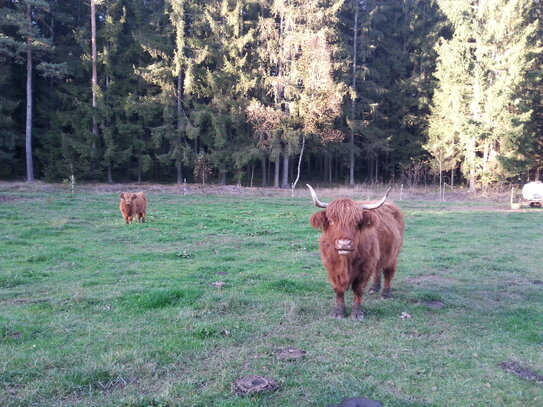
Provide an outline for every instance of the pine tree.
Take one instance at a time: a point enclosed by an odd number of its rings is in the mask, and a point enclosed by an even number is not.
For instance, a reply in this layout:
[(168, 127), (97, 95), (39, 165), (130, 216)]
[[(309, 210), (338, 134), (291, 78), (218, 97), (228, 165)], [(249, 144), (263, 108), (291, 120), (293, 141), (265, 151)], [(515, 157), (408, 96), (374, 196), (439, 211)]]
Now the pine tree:
[(366, 161), (367, 178), (377, 182), (382, 175), (389, 176), (397, 173), (400, 168), (413, 160), (421, 159), (424, 154), (422, 146), (430, 95), (433, 89), (431, 73), (435, 59), (433, 48), (435, 43), (435, 31), (440, 19), (435, 2), (419, 0), (414, 1), (395, 0), (387, 2), (365, 1), (361, 18), (361, 76), (357, 91), (359, 99), (355, 120), (348, 124), (357, 131), (360, 148)]
[[(275, 176), (274, 185), (279, 187), (279, 163), (282, 155), (283, 171), (281, 187), (288, 187), (289, 161), (291, 155), (298, 152), (303, 144), (304, 135), (316, 133), (338, 136), (337, 132), (332, 132), (329, 127), (339, 113), (337, 109), (337, 100), (341, 93), (333, 77), (334, 68), (331, 62), (331, 55), (334, 51), (330, 45), (336, 35), (334, 25), (341, 2), (331, 1), (323, 3), (315, 1), (281, 1), (277, 0), (264, 3), (263, 15), (259, 22), (259, 60), (261, 76), (263, 80), (260, 85), (263, 90), (260, 99), (264, 109), (274, 109), (277, 113), (271, 115), (283, 115), (281, 127), (268, 133), (275, 138), (268, 143), (271, 148), (271, 157), (275, 162)], [(331, 110), (323, 110), (321, 116), (311, 104), (311, 97), (315, 97), (315, 106), (330, 108)], [(317, 92), (317, 81), (326, 86)], [(329, 114), (324, 121), (325, 111)]]
[[(25, 145), (26, 177), (27, 182), (34, 182), (35, 178), (34, 173), (33, 124), (34, 97), (33, 93), (34, 87), (35, 67), (43, 76), (52, 75), (59, 75), (63, 67), (43, 61), (34, 67), (36, 55), (43, 55), (50, 50), (50, 42), (45, 31), (45, 17), (49, 9), (49, 3), (44, 0), (26, 0), (20, 2), (8, 1), (2, 12), (2, 29), (9, 34), (0, 36), (0, 51), (4, 57), (8, 56), (17, 63), (22, 63), (23, 59), (26, 66), (26, 86)], [(4, 104), (9, 110), (10, 102)]]
[(7, 176), (13, 175), (14, 168), (17, 164), (16, 153), (21, 137), (15, 126), (14, 113), (17, 106), (17, 96), (14, 87), (12, 86), (14, 75), (12, 65), (7, 63), (8, 60), (7, 55), (0, 51), (0, 175)]
[(102, 163), (106, 169), (108, 182), (112, 182), (112, 171), (124, 164), (130, 169), (134, 160), (134, 174), (137, 181), (141, 182), (144, 175), (151, 170), (153, 162), (152, 153), (153, 145), (147, 117), (154, 114), (156, 110), (142, 109), (142, 105), (137, 103), (137, 96), (143, 93), (134, 68), (142, 61), (140, 44), (134, 39), (133, 30), (146, 23), (144, 6), (124, 0), (116, 0), (103, 3), (101, 10), (103, 21), (98, 32), (100, 43), (98, 55), (103, 78), (100, 82), (101, 89), (99, 101), (100, 133), (101, 133), (100, 144)]
[[(161, 164), (168, 169), (173, 165), (177, 177), (182, 176), (181, 169), (185, 152), (184, 145), (179, 144), (179, 132), (177, 128), (177, 109), (176, 86), (177, 72), (174, 64), (175, 50), (175, 28), (171, 20), (176, 15), (169, 12), (169, 2), (164, 1), (146, 3), (140, 12), (140, 17), (145, 23), (138, 26), (134, 33), (135, 37), (141, 48), (140, 60), (137, 65), (136, 72), (140, 80), (141, 91), (134, 94), (130, 104), (131, 115), (137, 115), (145, 128), (149, 129), (156, 156)], [(145, 142), (139, 145), (144, 148)]]
[(233, 0), (217, 2), (209, 5), (205, 14), (210, 33), (208, 40), (211, 46), (207, 62), (209, 70), (204, 82), (203, 94), (208, 101), (207, 110), (210, 124), (203, 136), (210, 151), (211, 160), (219, 171), (219, 184), (225, 184), (228, 170), (233, 170), (235, 179), (240, 185), (246, 165), (254, 158), (254, 145), (251, 141), (247, 124), (246, 111), (250, 96), (256, 84), (253, 59), (249, 50), (254, 47), (255, 39), (256, 2)]
[(440, 56), (436, 76), (439, 81), (435, 95), (429, 131), (430, 138), (429, 149), (436, 154), (436, 144), (454, 145), (449, 154), (451, 162), (462, 160), (462, 169), (470, 184), (470, 191), (474, 194), (478, 183), (485, 190), (491, 184), (526, 170), (527, 158), (534, 137), (529, 125), (532, 119), (529, 78), (533, 68), (534, 57), (541, 49), (537, 35), (537, 26), (530, 13), (532, 2), (521, 0), (478, 0), (471, 3), (460, 3), (452, 1), (444, 1), (439, 3), (452, 25), (453, 32), (451, 38), (443, 39), (438, 51)]
[[(534, 71), (538, 74), (534, 76), (531, 88), (533, 99), (534, 113), (531, 127), (535, 136), (532, 142), (532, 153), (529, 157), (533, 161), (531, 171), (527, 174), (526, 181), (542, 181), (543, 163), (543, 76), (541, 73), (543, 66), (543, 53), (539, 53), (535, 60)], [(540, 1), (536, 3), (532, 9), (532, 20), (538, 22), (538, 38), (543, 38), (543, 2)]]

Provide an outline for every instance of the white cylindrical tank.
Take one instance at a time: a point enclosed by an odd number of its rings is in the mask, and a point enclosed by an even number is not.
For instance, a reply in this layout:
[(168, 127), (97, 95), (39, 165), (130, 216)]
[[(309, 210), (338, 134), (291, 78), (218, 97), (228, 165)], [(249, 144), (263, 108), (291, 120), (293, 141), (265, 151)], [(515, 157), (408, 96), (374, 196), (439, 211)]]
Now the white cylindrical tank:
[(543, 200), (543, 183), (539, 181), (535, 182), (531, 182), (524, 185), (522, 189), (522, 194), (524, 199), (529, 200)]

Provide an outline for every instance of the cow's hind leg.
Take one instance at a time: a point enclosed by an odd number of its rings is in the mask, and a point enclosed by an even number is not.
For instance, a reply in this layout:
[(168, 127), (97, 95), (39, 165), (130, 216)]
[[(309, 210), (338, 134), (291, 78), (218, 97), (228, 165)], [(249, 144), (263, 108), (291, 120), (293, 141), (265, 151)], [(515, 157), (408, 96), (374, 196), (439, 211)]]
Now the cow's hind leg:
[(385, 267), (383, 271), (384, 277), (384, 286), (383, 290), (382, 297), (383, 298), (387, 299), (392, 297), (391, 290), (392, 292), (391, 283), (396, 271), (396, 264), (393, 264), (395, 265), (386, 268)]
[(374, 274), (372, 287), (371, 285), (369, 292), (371, 294), (375, 294), (379, 292), (381, 288), (381, 271), (376, 271)]

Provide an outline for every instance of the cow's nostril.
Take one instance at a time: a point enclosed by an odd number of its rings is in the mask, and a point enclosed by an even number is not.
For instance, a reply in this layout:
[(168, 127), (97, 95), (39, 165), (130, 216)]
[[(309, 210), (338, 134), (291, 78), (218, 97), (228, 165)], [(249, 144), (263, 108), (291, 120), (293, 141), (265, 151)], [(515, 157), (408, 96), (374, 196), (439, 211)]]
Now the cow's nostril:
[(338, 248), (343, 249), (350, 249), (352, 245), (352, 241), (351, 240), (343, 239), (339, 239), (337, 242), (337, 244)]

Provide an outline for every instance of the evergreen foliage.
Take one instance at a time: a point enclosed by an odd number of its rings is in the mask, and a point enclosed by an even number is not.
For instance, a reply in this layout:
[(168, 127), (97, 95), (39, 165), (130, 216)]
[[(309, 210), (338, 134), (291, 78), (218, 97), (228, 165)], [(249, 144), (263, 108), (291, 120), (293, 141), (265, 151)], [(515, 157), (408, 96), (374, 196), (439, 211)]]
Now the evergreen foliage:
[(531, 151), (537, 135), (533, 125), (536, 94), (534, 85), (542, 80), (537, 65), (537, 56), (541, 54), (540, 22), (534, 18), (533, 7), (541, 8), (541, 3), (525, 0), (480, 0), (473, 2), (458, 2), (452, 0), (439, 2), (452, 26), (452, 36), (442, 40), (438, 48), (439, 55), (436, 73), (438, 84), (435, 92), (433, 110), (430, 119), (428, 148), (442, 169), (453, 169), (460, 164), (465, 177), (469, 179), (471, 191), (475, 192), (476, 186), (481, 185), (484, 191), (491, 184), (528, 172), (534, 161)]
[[(28, 178), (25, 156), (30, 136), (36, 178), (60, 182), (73, 172), (79, 180), (193, 182), (200, 152), (204, 152), (215, 174), (207, 182), (252, 184), (255, 174), (261, 185), (288, 186), (300, 177), (330, 183), (377, 182), (395, 180), (411, 183), (413, 173), (429, 168), (445, 182), (466, 181), (474, 192), (502, 182), (539, 179), (543, 165), (543, 115), (541, 38), (543, 2), (530, 0), (322, 0), (225, 0), (217, 1), (175, 0), (96, 0), (96, 85), (92, 87), (91, 16), (90, 4), (74, 0), (5, 0), (0, 3), (0, 177), (9, 179)], [(31, 10), (31, 28), (28, 32), (28, 5)], [(31, 118), (25, 109), (29, 93)], [(33, 69), (28, 71), (28, 54)]]

